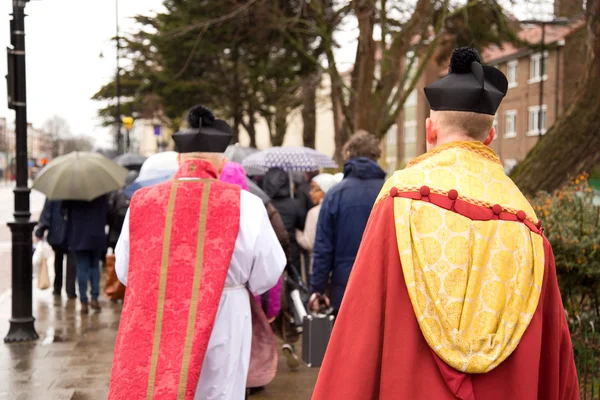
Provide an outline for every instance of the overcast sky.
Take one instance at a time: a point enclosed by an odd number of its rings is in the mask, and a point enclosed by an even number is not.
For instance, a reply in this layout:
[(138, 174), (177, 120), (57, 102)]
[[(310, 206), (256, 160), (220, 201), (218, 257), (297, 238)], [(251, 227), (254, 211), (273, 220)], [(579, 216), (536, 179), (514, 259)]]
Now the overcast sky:
[[(115, 36), (115, 0), (32, 0), (27, 5), (26, 31), (28, 118), (35, 126), (41, 127), (45, 120), (55, 115), (60, 115), (68, 121), (74, 134), (84, 134), (99, 138), (102, 143), (107, 131), (99, 126), (97, 111), (101, 104), (90, 99), (100, 87), (111, 79), (116, 70), (114, 42), (110, 39)], [(162, 9), (162, 0), (119, 0), (119, 18), (122, 31), (131, 31), (133, 27), (131, 17), (140, 14), (146, 14)], [(2, 41), (0, 52), (0, 77), (6, 75), (6, 54), (4, 49), (10, 44), (9, 15), (12, 10), (12, 1), (4, 0), (0, 2), (0, 37)], [(14, 120), (14, 113), (6, 107), (6, 85), (4, 79), (0, 79), (0, 117), (6, 117), (10, 125)], [(353, 45), (349, 44), (337, 54), (341, 69), (348, 66), (353, 57)], [(350, 23), (345, 33), (350, 42), (355, 42), (355, 27)], [(103, 52), (104, 58), (98, 56)]]
[[(31, 0), (26, 7), (27, 94), (28, 98), (28, 119), (36, 126), (41, 126), (47, 118), (57, 115), (64, 117), (69, 123), (74, 134), (85, 134), (95, 136), (102, 136), (103, 129), (98, 127), (99, 123), (96, 117), (99, 103), (90, 99), (104, 83), (108, 82), (116, 71), (114, 43), (110, 39), (115, 36), (116, 28), (115, 0)], [(132, 29), (133, 24), (130, 17), (161, 9), (162, 0), (119, 0), (120, 23), (122, 30)], [(12, 11), (12, 1), (0, 1), (0, 36), (2, 43), (0, 54), (0, 71), (2, 78), (6, 73), (6, 46), (10, 45), (9, 15)], [(0, 79), (0, 117), (6, 117), (11, 125), (14, 120), (14, 113), (6, 107), (6, 80)], [(102, 51), (104, 58), (98, 57)]]

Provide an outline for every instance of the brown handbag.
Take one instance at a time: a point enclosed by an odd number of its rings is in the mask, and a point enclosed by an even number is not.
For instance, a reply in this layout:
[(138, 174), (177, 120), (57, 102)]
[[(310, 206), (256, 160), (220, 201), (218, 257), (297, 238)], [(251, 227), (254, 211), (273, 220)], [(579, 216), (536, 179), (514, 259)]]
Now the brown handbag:
[(126, 288), (118, 279), (115, 268), (115, 258), (114, 254), (106, 255), (106, 271), (107, 275), (106, 279), (106, 283), (104, 292), (107, 297), (112, 300), (120, 300), (124, 299), (125, 295), (125, 290)]

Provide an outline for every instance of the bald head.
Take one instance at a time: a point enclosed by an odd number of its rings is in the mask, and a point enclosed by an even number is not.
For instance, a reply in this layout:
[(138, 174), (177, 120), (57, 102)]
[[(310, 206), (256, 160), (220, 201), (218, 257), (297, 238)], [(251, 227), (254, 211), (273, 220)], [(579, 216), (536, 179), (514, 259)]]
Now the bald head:
[(493, 127), (494, 116), (480, 113), (456, 111), (431, 111), (430, 116), (427, 121), (427, 127), (426, 125), (428, 148), (430, 149), (444, 143), (463, 140), (474, 140), (483, 142), (487, 145), (492, 141), (495, 135), (495, 131)]

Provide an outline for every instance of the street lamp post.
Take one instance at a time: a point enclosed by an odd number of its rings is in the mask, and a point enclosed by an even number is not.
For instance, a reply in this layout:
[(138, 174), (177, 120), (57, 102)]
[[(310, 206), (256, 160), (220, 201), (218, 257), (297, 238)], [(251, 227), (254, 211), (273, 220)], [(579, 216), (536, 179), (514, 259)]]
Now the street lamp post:
[(12, 77), (9, 72), (9, 104), (16, 112), (16, 187), (14, 191), (14, 215), (15, 221), (8, 224), (12, 234), (12, 311), (9, 331), (4, 341), (8, 343), (35, 340), (39, 338), (34, 327), (34, 319), (32, 315), (32, 231), (35, 223), (30, 221), (30, 190), (28, 186), (27, 131), (25, 42), (25, 6), (28, 0), (13, 0), (13, 18), (11, 22), (11, 43), (13, 47), (9, 52), (9, 71), (12, 69)]
[(120, 69), (120, 41), (119, 18), (119, 0), (116, 0), (116, 83), (116, 97), (117, 101), (116, 110), (115, 120), (116, 124), (115, 141), (115, 145), (117, 154), (123, 154), (123, 142), (121, 138), (122, 123), (121, 116), (121, 92)]
[[(546, 25), (566, 25), (569, 23), (569, 19), (561, 17), (546, 21), (544, 20), (525, 20), (520, 23), (526, 24), (539, 25), (541, 28), (541, 36), (540, 49), (541, 53), (540, 66), (539, 98), (539, 108), (537, 117), (538, 119), (538, 141), (540, 141), (543, 133), (542, 130), (543, 113), (544, 91), (544, 76), (546, 73), (545, 64), (546, 56), (545, 58), (546, 45), (545, 41), (546, 33)], [(558, 96), (557, 92), (556, 96)]]

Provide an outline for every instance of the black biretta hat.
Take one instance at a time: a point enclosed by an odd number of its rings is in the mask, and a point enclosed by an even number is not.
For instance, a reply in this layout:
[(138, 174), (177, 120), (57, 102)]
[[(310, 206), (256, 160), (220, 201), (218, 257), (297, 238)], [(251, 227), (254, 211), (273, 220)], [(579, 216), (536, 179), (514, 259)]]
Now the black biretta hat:
[(233, 136), (233, 130), (224, 120), (215, 119), (214, 115), (208, 108), (201, 106), (195, 106), (189, 111), (188, 118), (189, 128), (176, 133), (172, 136), (175, 143), (176, 151), (182, 153), (202, 152), (207, 153), (223, 153), (230, 143)]
[(431, 109), (437, 111), (461, 111), (495, 115), (498, 108), (508, 89), (508, 82), (504, 74), (496, 68), (482, 65), (477, 50), (469, 47), (455, 48), (451, 57), (448, 75), (427, 86), (424, 90)]

